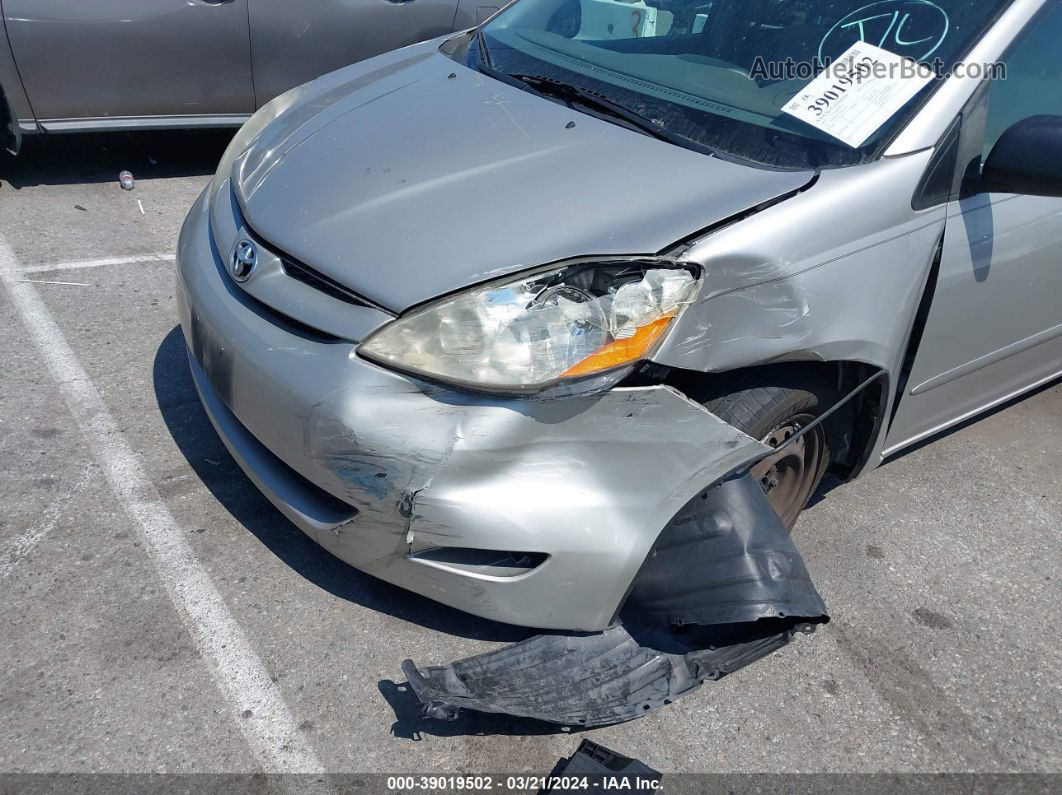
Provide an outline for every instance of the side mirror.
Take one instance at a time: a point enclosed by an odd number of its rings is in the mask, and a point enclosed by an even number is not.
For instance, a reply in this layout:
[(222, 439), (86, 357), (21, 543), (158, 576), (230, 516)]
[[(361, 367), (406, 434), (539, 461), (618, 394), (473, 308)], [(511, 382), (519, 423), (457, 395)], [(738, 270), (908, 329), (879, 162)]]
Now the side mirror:
[(1037, 196), (1062, 197), (1062, 116), (1048, 115), (1039, 115), (1020, 121), (1005, 131), (994, 146), (982, 169), (982, 181), (1007, 192)]

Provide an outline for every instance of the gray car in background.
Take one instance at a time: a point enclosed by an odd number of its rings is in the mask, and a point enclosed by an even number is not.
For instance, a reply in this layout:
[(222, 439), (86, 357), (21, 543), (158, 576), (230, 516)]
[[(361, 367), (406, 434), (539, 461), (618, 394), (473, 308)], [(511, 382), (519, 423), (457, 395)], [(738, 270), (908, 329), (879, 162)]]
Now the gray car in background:
[(0, 2), (5, 37), (0, 38), (0, 122), (8, 136), (8, 148), (16, 149), (22, 133), (239, 125), (275, 96), (292, 87), (349, 64), (409, 44), (474, 25), (497, 10), (498, 0), (4, 0)]
[[(473, 614), (519, 625), (587, 633), (545, 635), (449, 667), (404, 669), (430, 714), (451, 718), (461, 706), (589, 726), (637, 717), (767, 654), (828, 617), (788, 532), (827, 471), (850, 479), (915, 443), (1062, 374), (1062, 4), (1057, 0), (823, 0), (819, 2), (520, 0), (477, 30), (407, 47), (320, 78), (275, 99), (238, 133), (185, 223), (178, 247), (178, 302), (195, 382), (216, 428), (249, 477), (291, 521), (336, 556), (376, 576)], [(826, 57), (848, 65), (840, 78), (762, 73), (760, 60), (798, 65)], [(869, 63), (940, 63), (941, 77), (872, 75)], [(984, 79), (959, 66), (1006, 64), (1006, 79)]]

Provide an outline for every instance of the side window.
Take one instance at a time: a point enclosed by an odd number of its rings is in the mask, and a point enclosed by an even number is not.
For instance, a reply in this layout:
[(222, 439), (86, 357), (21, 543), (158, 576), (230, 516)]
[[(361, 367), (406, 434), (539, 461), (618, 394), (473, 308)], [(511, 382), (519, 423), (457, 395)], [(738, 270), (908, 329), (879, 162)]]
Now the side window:
[(1006, 78), (994, 80), (989, 89), (986, 134), (983, 158), (987, 156), (1003, 132), (1016, 123), (1029, 117), (1043, 114), (1062, 115), (1062, 0), (1053, 0), (1048, 11), (1035, 21), (1004, 60), (1006, 67)]

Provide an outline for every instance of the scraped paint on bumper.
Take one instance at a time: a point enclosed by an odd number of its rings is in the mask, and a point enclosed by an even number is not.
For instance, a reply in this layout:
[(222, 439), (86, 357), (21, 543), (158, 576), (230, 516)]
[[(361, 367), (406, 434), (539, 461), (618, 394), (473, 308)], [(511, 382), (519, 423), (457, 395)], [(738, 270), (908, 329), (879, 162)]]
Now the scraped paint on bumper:
[(692, 496), (765, 453), (768, 449), (667, 386), (616, 390), (601, 395), (552, 401), (515, 400), (465, 394), (409, 379), (357, 358), (352, 342), (318, 338), (284, 322), (234, 285), (212, 240), (204, 196), (199, 199), (182, 230), (178, 253), (178, 300), (194, 378), (208, 413), (232, 454), (259, 488), (296, 525), (337, 557), (370, 574), (467, 612), (503, 622), (550, 629), (602, 630), (610, 625), (640, 567), (664, 526)]

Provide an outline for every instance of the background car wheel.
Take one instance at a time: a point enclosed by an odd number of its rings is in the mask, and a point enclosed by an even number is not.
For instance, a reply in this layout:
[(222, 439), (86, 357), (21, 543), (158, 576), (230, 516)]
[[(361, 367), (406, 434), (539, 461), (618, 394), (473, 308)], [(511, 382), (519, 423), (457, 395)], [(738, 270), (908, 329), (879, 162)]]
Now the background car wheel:
[[(749, 373), (737, 373), (714, 384), (710, 395), (701, 398), (705, 407), (715, 415), (771, 447), (778, 447), (836, 403), (839, 398), (836, 388), (830, 382), (814, 373), (782, 366)], [(821, 424), (797, 442), (754, 466), (751, 472), (760, 482), (772, 506), (788, 528), (792, 529), (799, 515), (821, 482), (831, 458), (829, 431)]]

